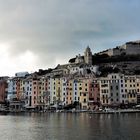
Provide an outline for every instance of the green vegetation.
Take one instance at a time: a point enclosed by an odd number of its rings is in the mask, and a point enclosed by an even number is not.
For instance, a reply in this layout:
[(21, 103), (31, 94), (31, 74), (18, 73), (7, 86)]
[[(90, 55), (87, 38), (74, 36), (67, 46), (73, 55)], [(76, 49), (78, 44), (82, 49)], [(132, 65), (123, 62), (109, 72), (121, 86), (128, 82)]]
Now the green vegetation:
[(125, 55), (113, 56), (109, 56), (106, 54), (100, 55), (97, 54), (93, 55), (92, 59), (93, 61), (94, 66), (95, 64), (108, 63), (119, 62), (134, 61), (140, 61), (140, 55)]
[(100, 73), (101, 72), (100, 76), (107, 76), (109, 72), (110, 73), (116, 73), (120, 72), (120, 69), (118, 68), (114, 68), (110, 66), (106, 67), (104, 66), (100, 66), (99, 69)]

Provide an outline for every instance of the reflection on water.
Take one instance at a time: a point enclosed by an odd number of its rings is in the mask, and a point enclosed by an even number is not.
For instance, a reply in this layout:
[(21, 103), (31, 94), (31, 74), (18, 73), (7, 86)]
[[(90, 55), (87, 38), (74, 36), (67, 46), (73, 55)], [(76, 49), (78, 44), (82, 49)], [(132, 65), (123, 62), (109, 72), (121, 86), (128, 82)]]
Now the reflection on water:
[(15, 114), (1, 115), (0, 118), (0, 140), (139, 140), (140, 138), (140, 124), (139, 126), (140, 118), (140, 114), (106, 114), (92, 114), (92, 115), (84, 113), (79, 113), (75, 114), (69, 113), (29, 113), (31, 114), (25, 113), (27, 114)]

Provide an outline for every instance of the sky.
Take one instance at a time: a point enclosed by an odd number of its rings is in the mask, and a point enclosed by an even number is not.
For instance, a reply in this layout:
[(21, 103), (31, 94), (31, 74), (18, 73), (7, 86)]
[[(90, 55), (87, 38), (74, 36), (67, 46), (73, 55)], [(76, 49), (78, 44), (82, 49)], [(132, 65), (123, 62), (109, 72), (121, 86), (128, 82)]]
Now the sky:
[(57, 64), (63, 64), (68, 63), (69, 59), (74, 57), (79, 54), (83, 55), (85, 48), (89, 45), (91, 49), (93, 54), (98, 52), (124, 44), (129, 41), (134, 41), (140, 39), (140, 20), (139, 16), (140, 10), (140, 0), (0, 0), (0, 76), (13, 76), (17, 72), (29, 71), (29, 73), (43, 69), (53, 68), (57, 66)]

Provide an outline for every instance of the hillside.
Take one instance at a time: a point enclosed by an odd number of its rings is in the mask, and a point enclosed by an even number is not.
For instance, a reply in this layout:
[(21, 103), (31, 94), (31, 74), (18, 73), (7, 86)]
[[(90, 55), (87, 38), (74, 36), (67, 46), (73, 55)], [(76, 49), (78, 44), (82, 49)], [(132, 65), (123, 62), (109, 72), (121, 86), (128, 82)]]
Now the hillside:
[[(140, 74), (140, 55), (123, 55), (113, 56), (109, 56), (106, 54), (98, 55), (100, 54), (94, 54), (92, 57), (92, 64), (95, 65), (99, 65), (99, 71), (100, 71), (102, 76), (104, 76), (108, 74), (108, 73), (119, 72), (126, 74)], [(74, 63), (75, 62), (75, 58), (73, 58), (69, 60), (70, 63)]]

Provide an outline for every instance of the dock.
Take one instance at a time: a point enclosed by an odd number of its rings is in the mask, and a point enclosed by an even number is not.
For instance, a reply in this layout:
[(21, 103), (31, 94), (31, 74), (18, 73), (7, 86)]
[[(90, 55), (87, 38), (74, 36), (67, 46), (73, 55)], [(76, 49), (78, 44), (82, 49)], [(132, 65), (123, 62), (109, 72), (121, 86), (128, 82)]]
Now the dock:
[(91, 111), (88, 113), (93, 114), (115, 114), (128, 113), (140, 113), (140, 110), (132, 109), (124, 109), (122, 110), (110, 110), (96, 111)]

